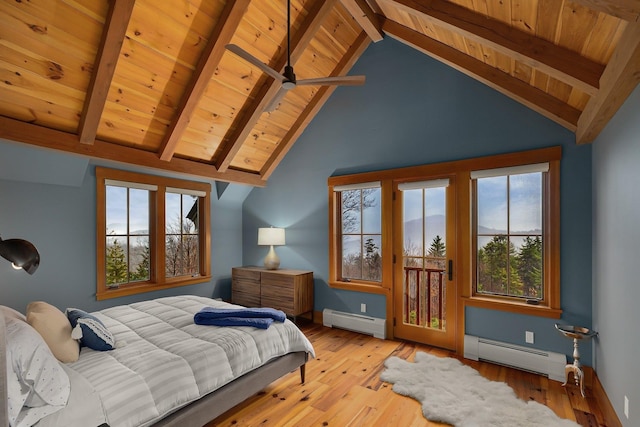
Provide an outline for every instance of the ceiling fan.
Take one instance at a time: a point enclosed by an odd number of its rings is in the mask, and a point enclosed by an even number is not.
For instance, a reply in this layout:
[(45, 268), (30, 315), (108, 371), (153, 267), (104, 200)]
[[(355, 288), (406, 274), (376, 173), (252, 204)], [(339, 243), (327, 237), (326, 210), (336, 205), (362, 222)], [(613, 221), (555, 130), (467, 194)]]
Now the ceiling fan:
[(290, 20), (290, 11), (291, 9), (290, 0), (287, 0), (287, 63), (282, 74), (262, 62), (235, 44), (226, 44), (227, 49), (243, 59), (259, 68), (264, 72), (276, 80), (281, 82), (281, 88), (267, 106), (264, 111), (270, 112), (274, 110), (288, 91), (294, 88), (298, 85), (318, 85), (322, 86), (331, 85), (363, 85), (365, 82), (365, 76), (337, 76), (297, 80), (294, 71), (290, 58), (290, 40), (291, 36), (290, 31), (291, 27)]

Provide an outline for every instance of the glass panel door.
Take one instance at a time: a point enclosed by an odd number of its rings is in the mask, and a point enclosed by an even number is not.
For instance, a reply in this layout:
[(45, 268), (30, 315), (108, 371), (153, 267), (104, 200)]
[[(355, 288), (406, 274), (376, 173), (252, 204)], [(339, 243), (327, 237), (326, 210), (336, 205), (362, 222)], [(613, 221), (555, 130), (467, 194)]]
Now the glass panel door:
[(449, 263), (453, 264), (453, 219), (451, 206), (453, 187), (447, 179), (399, 185), (396, 200), (396, 217), (402, 218), (395, 229), (400, 229), (402, 238), (397, 240), (396, 254), (402, 253), (401, 262), (396, 262), (394, 302), (395, 312), (395, 324), (394, 335), (399, 338), (403, 338), (447, 348), (454, 348), (454, 329), (450, 323), (455, 319), (454, 312), (455, 306), (453, 277), (449, 277)]

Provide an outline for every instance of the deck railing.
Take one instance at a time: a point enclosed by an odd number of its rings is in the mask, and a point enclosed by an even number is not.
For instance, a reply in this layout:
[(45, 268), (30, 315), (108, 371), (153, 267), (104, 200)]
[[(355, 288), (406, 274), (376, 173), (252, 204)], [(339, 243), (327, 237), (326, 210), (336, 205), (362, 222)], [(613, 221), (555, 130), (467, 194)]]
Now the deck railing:
[[(442, 330), (444, 317), (443, 308), (443, 285), (444, 281), (443, 277), (446, 270), (442, 269), (427, 268), (404, 266), (404, 276), (405, 316), (404, 323), (410, 323), (410, 315), (413, 305), (416, 313), (415, 319), (418, 326), (421, 322), (421, 309), (422, 301), (420, 295), (423, 288), (426, 294), (425, 308), (426, 314), (425, 319), (427, 327), (432, 327), (433, 318), (437, 319), (437, 328)], [(415, 297), (411, 299), (410, 290), (411, 279), (415, 279)], [(437, 278), (434, 284), (432, 280), (432, 276)], [(421, 286), (424, 280), (425, 287)], [(421, 279), (426, 277), (426, 280)]]

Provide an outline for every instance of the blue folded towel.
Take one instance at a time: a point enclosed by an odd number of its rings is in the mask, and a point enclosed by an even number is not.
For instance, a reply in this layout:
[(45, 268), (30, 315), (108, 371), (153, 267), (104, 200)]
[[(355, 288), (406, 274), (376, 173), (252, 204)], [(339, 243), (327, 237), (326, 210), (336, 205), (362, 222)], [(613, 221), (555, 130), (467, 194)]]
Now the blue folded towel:
[(284, 322), (286, 319), (286, 314), (282, 311), (267, 307), (261, 308), (222, 308), (204, 307), (194, 315), (194, 320), (196, 324), (204, 320), (211, 319), (227, 318), (231, 317), (238, 318), (268, 318), (280, 322)]
[(267, 329), (275, 321), (270, 318), (259, 318), (225, 317), (215, 318), (195, 319), (195, 323), (200, 325), (219, 326), (250, 326), (261, 329)]

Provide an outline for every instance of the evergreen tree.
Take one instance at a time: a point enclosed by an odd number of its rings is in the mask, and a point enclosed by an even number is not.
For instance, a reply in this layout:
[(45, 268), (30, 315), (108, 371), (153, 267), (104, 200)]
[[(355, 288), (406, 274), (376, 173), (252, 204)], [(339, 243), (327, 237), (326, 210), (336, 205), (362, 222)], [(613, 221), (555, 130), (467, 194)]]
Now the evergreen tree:
[(487, 271), (486, 265), (487, 263), (486, 258), (486, 254), (483, 247), (478, 249), (477, 256), (477, 281), (476, 288), (477, 292), (490, 292), (486, 285), (490, 282)]
[(515, 246), (510, 241), (509, 246), (509, 278), (507, 294), (513, 296), (523, 296), (524, 294), (523, 284), (519, 274), (518, 267), (518, 255), (516, 251)]
[(519, 276), (523, 286), (523, 292), (524, 296), (538, 298), (542, 298), (542, 240), (539, 235), (535, 237), (527, 236), (517, 258), (517, 268)]
[(128, 269), (127, 262), (124, 250), (120, 244), (119, 244), (117, 239), (114, 239), (113, 244), (107, 247), (106, 278), (107, 285), (114, 285), (127, 282), (127, 273)]
[(425, 267), (427, 268), (444, 270), (446, 265), (446, 258), (445, 260), (446, 252), (445, 243), (439, 235), (436, 235), (433, 240), (426, 254), (426, 262)]
[(498, 235), (493, 237), (491, 241), (485, 245), (481, 253), (482, 257), (479, 261), (482, 265), (483, 274), (482, 281), (484, 290), (488, 292), (505, 294), (507, 290), (507, 237), (504, 235)]
[(365, 243), (365, 257), (368, 258), (374, 253), (377, 248), (374, 241), (373, 242), (373, 238), (368, 238)]
[(478, 289), (484, 291), (498, 294), (519, 296), (523, 295), (523, 287), (522, 282), (518, 273), (518, 259), (515, 247), (506, 235), (496, 235), (482, 248), (478, 250)]
[(441, 258), (445, 257), (446, 252), (445, 248), (445, 244), (442, 240), (442, 238), (438, 235), (436, 235), (432, 242), (430, 247), (428, 251), (428, 255), (435, 257)]
[(363, 278), (370, 280), (379, 280), (381, 273), (381, 259), (380, 255), (378, 251), (379, 248), (375, 245), (373, 238), (368, 238), (365, 243), (365, 262), (366, 270), (364, 271)]
[(142, 258), (141, 262), (137, 266), (135, 272), (130, 272), (131, 281), (138, 280), (149, 280), (150, 276), (150, 249), (148, 243), (142, 247)]

